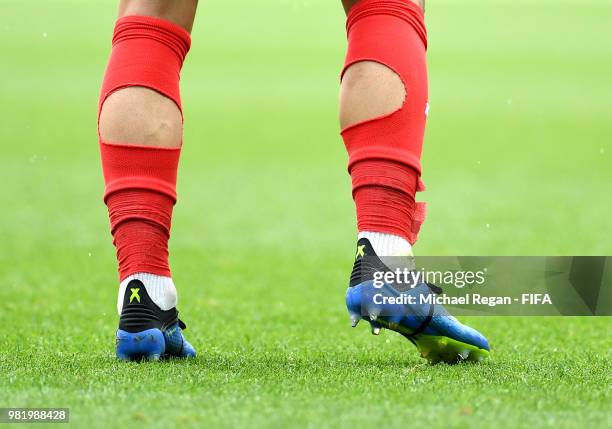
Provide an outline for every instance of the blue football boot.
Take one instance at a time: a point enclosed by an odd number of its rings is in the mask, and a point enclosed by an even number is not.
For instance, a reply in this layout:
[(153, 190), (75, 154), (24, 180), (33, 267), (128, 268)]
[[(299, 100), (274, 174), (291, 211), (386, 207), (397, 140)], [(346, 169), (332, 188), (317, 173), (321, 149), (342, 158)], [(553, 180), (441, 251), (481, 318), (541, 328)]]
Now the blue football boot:
[(361, 319), (370, 322), (372, 334), (378, 335), (383, 327), (399, 333), (415, 345), (423, 357), (433, 364), (438, 362), (455, 363), (466, 361), (479, 362), (489, 357), (489, 345), (487, 339), (476, 330), (461, 323), (448, 313), (446, 309), (429, 298), (442, 292), (440, 288), (426, 283), (419, 283), (413, 286), (397, 285), (375, 280), (375, 273), (392, 271), (376, 254), (368, 239), (362, 237), (357, 244), (357, 253), (349, 286), (346, 293), (346, 305), (354, 328)]
[(134, 279), (129, 282), (125, 291), (122, 310), (116, 335), (116, 357), (122, 360), (158, 360), (162, 358), (174, 357), (187, 358), (196, 356), (195, 348), (183, 337), (182, 330), (187, 329), (184, 323), (178, 319), (178, 312), (175, 308), (165, 311), (160, 309), (150, 298), (144, 285), (140, 280)]

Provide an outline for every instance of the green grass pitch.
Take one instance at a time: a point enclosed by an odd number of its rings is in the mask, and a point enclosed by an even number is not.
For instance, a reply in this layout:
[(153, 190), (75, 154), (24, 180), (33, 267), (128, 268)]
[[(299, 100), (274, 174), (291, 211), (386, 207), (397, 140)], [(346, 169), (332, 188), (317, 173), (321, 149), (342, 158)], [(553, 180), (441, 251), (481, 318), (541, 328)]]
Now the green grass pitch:
[[(0, 183), (0, 406), (70, 407), (73, 427), (121, 428), (139, 424), (148, 427), (309, 427), (536, 428), (611, 427), (611, 322), (609, 318), (470, 318), (469, 322), (489, 336), (493, 359), (482, 365), (427, 366), (410, 343), (390, 331), (373, 338), (363, 324), (352, 330), (342, 303), (355, 240), (354, 215), (336, 117), (338, 78), (344, 52), (343, 13), (337, 0), (201, 0), (182, 82), (186, 128), (171, 246), (174, 276), (180, 292), (179, 308), (190, 329), (185, 332), (200, 354), (196, 361), (125, 365), (113, 359), (117, 275), (102, 194), (96, 131), (97, 94), (109, 48), (115, 10), (114, 1), (0, 1)], [(610, 105), (612, 66), (612, 4), (608, 1), (433, 1), (428, 2), (431, 109), (423, 160), (429, 212), (416, 252), (423, 255), (611, 255), (612, 119)]]

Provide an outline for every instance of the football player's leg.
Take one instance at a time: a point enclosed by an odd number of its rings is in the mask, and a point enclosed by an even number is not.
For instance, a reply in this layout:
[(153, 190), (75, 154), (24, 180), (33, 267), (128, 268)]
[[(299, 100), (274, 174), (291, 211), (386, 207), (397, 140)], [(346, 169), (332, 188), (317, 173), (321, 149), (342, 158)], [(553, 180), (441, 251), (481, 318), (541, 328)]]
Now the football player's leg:
[(348, 48), (342, 76), (340, 96), (340, 121), (343, 137), (349, 156), (349, 170), (353, 184), (353, 196), (356, 204), (358, 227), (361, 237), (369, 238), (377, 252), (386, 256), (409, 255), (424, 217), (425, 204), (415, 202), (416, 191), (422, 190), (420, 161), (426, 117), (428, 91), (425, 54), (427, 38), (422, 9), (418, 1), (404, 0), (377, 1), (373, 0), (344, 0), (347, 17)]
[[(340, 96), (340, 120), (343, 138), (349, 157), (349, 169), (357, 215), (358, 237), (356, 258), (346, 301), (354, 325), (362, 318), (368, 319), (375, 334), (383, 327), (388, 327), (401, 333), (413, 341), (430, 360), (454, 361), (468, 359), (480, 360), (486, 353), (488, 345), (483, 336), (458, 322), (439, 307), (409, 308), (405, 305), (394, 308), (380, 308), (371, 302), (374, 291), (394, 295), (399, 292), (390, 287), (372, 289), (372, 269), (389, 270), (384, 257), (397, 257), (391, 261), (396, 265), (411, 266), (412, 249), (425, 216), (425, 205), (415, 201), (416, 192), (423, 190), (420, 163), (428, 105), (428, 91), (426, 57), (427, 36), (421, 2), (409, 0), (344, 0), (347, 17), (348, 50), (342, 76)], [(434, 289), (423, 283), (410, 292), (416, 294), (434, 293)], [(443, 351), (436, 341), (440, 338), (450, 346)]]
[(179, 84), (179, 75), (191, 42), (189, 32), (193, 24), (197, 0), (121, 0), (119, 8), (119, 16), (114, 29), (111, 52), (100, 94), (98, 123), (99, 141), (105, 184), (104, 200), (108, 208), (113, 239), (117, 254), (120, 285), (117, 307), (121, 317), (117, 337), (117, 356), (124, 359), (145, 357), (155, 359), (165, 355), (191, 356), (196, 352), (182, 337), (176, 307), (177, 297), (168, 262), (168, 245), (173, 207), (176, 201), (176, 177), (182, 141), (182, 115)]

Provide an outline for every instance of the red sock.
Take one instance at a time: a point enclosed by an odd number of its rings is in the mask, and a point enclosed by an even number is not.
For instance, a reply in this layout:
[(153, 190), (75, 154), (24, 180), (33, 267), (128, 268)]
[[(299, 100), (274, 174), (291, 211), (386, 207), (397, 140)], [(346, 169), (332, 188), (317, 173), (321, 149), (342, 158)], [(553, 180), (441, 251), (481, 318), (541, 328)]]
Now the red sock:
[(406, 90), (406, 97), (403, 105), (395, 112), (355, 124), (343, 130), (342, 134), (349, 157), (349, 170), (353, 184), (353, 195), (356, 206), (359, 231), (385, 232), (401, 236), (414, 244), (425, 215), (425, 203), (415, 203), (415, 192), (425, 189), (420, 180), (421, 168), (420, 161), (424, 134), (428, 96), (427, 85), (427, 72), (425, 55), (427, 38), (422, 9), (409, 0), (361, 0), (351, 9), (347, 18), (348, 49), (343, 73), (352, 64), (362, 61), (375, 61), (387, 66), (401, 78)]
[(353, 196), (357, 212), (357, 225), (359, 231), (382, 232), (401, 236), (412, 244), (416, 242), (419, 229), (424, 219), (424, 203), (415, 203), (415, 197), (416, 191), (421, 190), (418, 175), (415, 170), (403, 164), (383, 159), (373, 159), (357, 162), (351, 169)]
[[(168, 245), (173, 207), (176, 201), (176, 180), (180, 148), (166, 148), (131, 145), (127, 142), (104, 142), (100, 138), (100, 150), (105, 182), (104, 200), (108, 207), (112, 233), (117, 253), (120, 281), (133, 273), (144, 272), (164, 276), (171, 276), (168, 260)], [(179, 76), (183, 61), (190, 47), (190, 37), (187, 31), (173, 23), (152, 17), (128, 16), (118, 20), (114, 32), (112, 53), (107, 68), (100, 96), (99, 113), (106, 98), (115, 91), (125, 87), (136, 86), (151, 88), (173, 100), (181, 110)]]
[(143, 272), (164, 276), (171, 276), (168, 260), (168, 243), (170, 232), (172, 212), (176, 199), (175, 188), (180, 149), (170, 149), (100, 143), (102, 163), (106, 185), (105, 199), (108, 209), (121, 280), (134, 273)]

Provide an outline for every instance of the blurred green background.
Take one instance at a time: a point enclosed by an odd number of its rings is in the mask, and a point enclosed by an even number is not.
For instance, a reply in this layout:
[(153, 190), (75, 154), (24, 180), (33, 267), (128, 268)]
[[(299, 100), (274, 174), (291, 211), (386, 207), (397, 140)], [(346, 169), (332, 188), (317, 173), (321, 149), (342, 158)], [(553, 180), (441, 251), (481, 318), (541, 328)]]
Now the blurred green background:
[[(201, 425), (354, 426), (361, 423), (401, 426), (435, 415), (429, 426), (529, 425), (562, 427), (578, 420), (591, 427), (610, 423), (610, 319), (546, 319), (542, 322), (513, 319), (475, 319), (495, 345), (491, 364), (467, 369), (424, 367), (409, 344), (390, 334), (375, 339), (347, 328), (342, 299), (355, 242), (354, 215), (344, 149), (337, 125), (338, 76), (345, 49), (344, 19), (339, 0), (200, 1), (191, 50), (182, 77), (185, 136), (171, 244), (171, 262), (191, 340), (202, 353), (195, 363), (172, 363), (159, 367), (117, 364), (112, 358), (117, 277), (106, 213), (96, 135), (97, 96), (110, 45), (116, 7), (112, 1), (1, 1), (0, 6), (0, 183), (0, 363), (0, 406), (71, 406), (75, 424), (110, 427), (126, 423)], [(430, 111), (423, 163), (429, 214), (415, 251), (423, 255), (611, 255), (612, 169), (612, 4), (608, 1), (428, 0)]]

